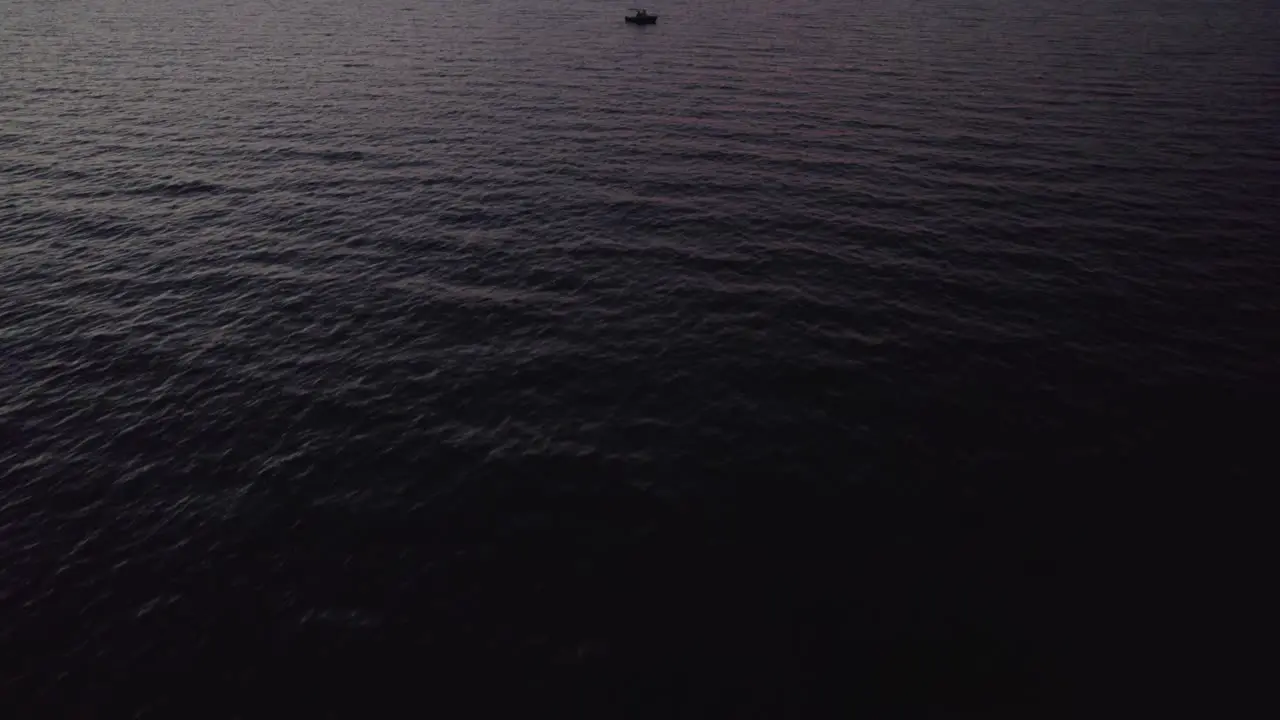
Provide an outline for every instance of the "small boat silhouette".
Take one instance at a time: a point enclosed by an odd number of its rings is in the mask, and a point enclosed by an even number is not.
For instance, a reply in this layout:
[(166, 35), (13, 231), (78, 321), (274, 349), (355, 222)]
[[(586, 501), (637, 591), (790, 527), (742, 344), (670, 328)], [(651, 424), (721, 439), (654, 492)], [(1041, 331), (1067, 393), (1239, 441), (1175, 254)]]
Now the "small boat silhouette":
[(624, 16), (627, 23), (643, 25), (654, 24), (657, 22), (658, 16), (649, 14), (646, 9), (634, 8), (629, 8), (636, 13), (633, 15)]

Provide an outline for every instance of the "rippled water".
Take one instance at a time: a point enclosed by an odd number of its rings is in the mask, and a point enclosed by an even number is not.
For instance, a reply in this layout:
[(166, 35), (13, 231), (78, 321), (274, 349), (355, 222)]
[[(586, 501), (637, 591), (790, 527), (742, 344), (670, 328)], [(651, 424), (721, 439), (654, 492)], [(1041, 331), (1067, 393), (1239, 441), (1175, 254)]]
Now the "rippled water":
[(1162, 479), (1175, 469), (1237, 476), (1251, 469), (1246, 413), (1266, 412), (1277, 388), (1275, 203), (1280, 196), (1280, 13), (1267, 1), (670, 0), (655, 27), (625, 26), (622, 7), (587, 0), (458, 2), (427, 0), (0, 0), (0, 593), (3, 696), (25, 709), (256, 715), (264, 698), (359, 705), (406, 696), (429, 710), (443, 691), (484, 673), (502, 693), (559, 692), (651, 716), (753, 708), (768, 716), (842, 701), (972, 708), (1063, 706), (1076, 677), (1062, 659), (1071, 612), (1043, 620), (1061, 598), (1078, 526), (1052, 521), (1067, 498), (1105, 506), (1105, 477)]

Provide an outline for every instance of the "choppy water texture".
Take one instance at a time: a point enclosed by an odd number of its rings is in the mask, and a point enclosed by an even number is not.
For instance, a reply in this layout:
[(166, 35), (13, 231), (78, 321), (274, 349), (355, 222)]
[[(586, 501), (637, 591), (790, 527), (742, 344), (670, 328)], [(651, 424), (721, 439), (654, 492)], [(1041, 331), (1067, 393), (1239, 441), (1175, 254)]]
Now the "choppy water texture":
[(811, 713), (843, 703), (923, 706), (934, 712), (1065, 707), (1076, 692), (1070, 574), (1091, 524), (1056, 522), (1064, 507), (1104, 507), (1120, 484), (1249, 473), (1249, 427), (1276, 394), (1276, 203), (1280, 196), (1280, 16), (1270, 1), (669, 0), (653, 28), (624, 25), (624, 6), (585, 0), (102, 0), (0, 0), (0, 699), (18, 712), (250, 716), (308, 703), (336, 713), (385, 701), (432, 711), (480, 676), (491, 682), (468, 702), (554, 697), (644, 716)]

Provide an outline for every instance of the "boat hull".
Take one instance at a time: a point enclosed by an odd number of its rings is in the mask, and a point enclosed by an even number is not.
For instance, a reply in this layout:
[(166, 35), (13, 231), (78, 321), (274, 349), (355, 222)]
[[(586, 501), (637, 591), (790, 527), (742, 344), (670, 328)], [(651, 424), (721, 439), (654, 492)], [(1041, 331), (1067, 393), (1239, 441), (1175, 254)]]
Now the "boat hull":
[(657, 16), (626, 16), (624, 20), (628, 23), (642, 25), (651, 25), (656, 23), (658, 18)]

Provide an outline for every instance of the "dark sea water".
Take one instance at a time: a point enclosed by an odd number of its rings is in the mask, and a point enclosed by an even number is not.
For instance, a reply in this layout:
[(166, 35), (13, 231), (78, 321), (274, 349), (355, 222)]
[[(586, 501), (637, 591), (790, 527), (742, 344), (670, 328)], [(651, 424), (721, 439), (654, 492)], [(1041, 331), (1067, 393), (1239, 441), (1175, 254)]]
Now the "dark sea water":
[(1150, 487), (1148, 512), (1184, 477), (1208, 491), (1255, 471), (1279, 387), (1280, 11), (1265, 0), (668, 0), (655, 27), (624, 25), (625, 6), (591, 0), (0, 0), (0, 713), (7, 717), (469, 716), (506, 702), (586, 709), (594, 717), (807, 717), (851, 710), (1047, 717), (1079, 702), (1094, 664), (1082, 639), (1107, 593), (1087, 581), (1123, 487)]

